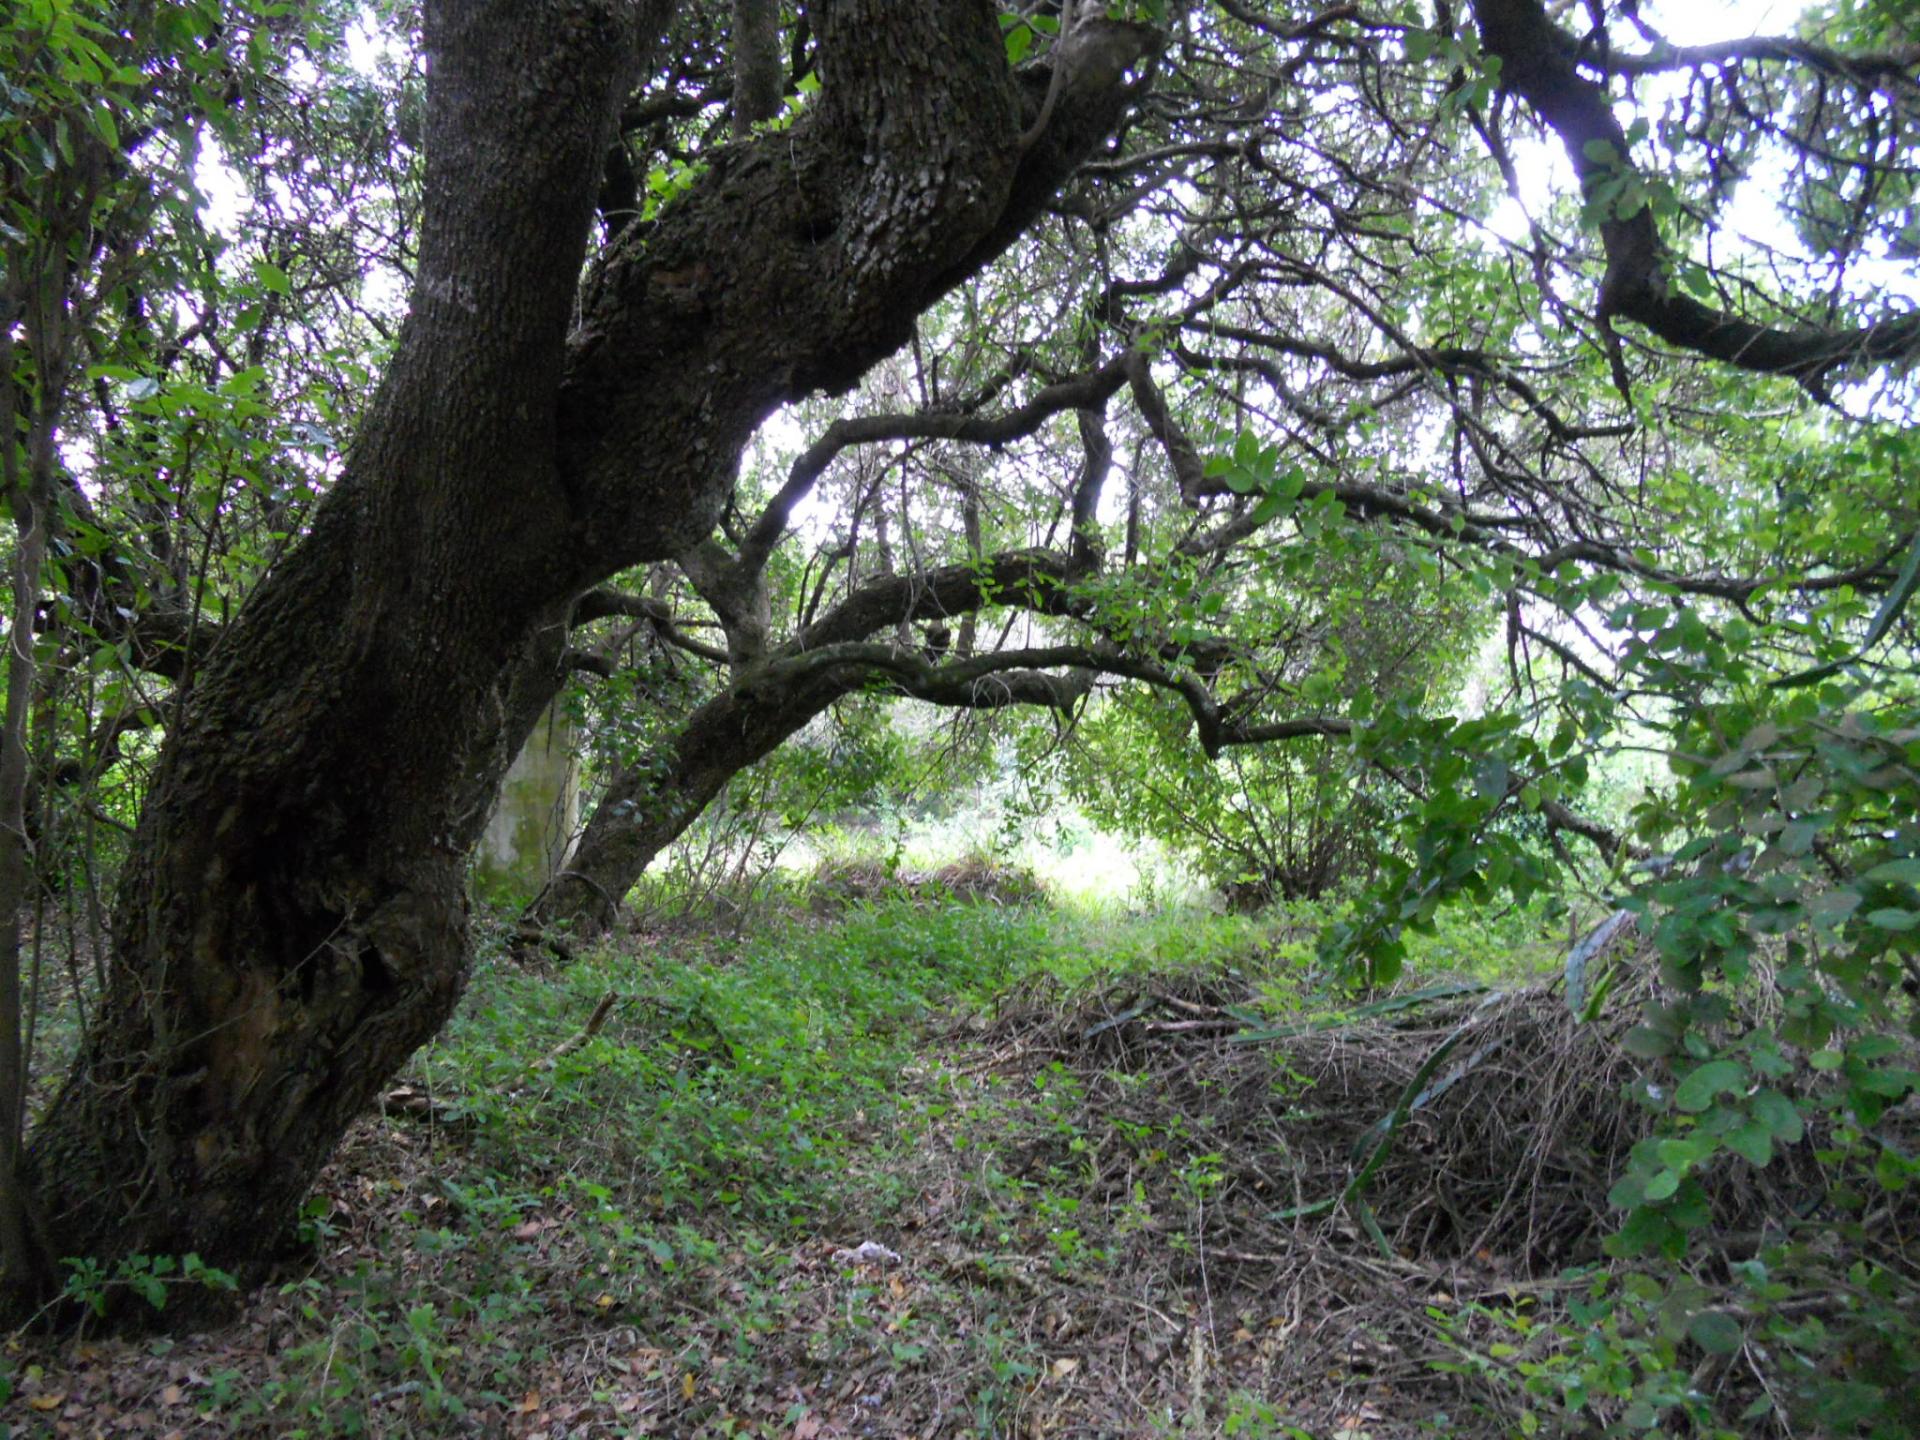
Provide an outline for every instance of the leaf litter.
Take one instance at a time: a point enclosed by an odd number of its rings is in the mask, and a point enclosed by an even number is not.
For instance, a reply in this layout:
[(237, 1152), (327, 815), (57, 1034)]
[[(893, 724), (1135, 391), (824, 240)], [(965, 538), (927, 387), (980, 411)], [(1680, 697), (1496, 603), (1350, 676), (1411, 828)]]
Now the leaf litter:
[[(0, 1415), (13, 1434), (63, 1436), (504, 1435), (536, 1440), (618, 1435), (824, 1437), (1289, 1434), (1353, 1440), (1421, 1433), (1504, 1434), (1499, 1395), (1449, 1361), (1460, 1343), (1497, 1343), (1488, 1312), (1520, 1306), (1551, 1313), (1570, 1267), (1600, 1263), (1609, 1176), (1646, 1125), (1631, 1097), (1636, 1064), (1619, 1046), (1628, 1020), (1580, 1024), (1553, 990), (1433, 986), (1321, 1021), (1262, 1030), (1257, 986), (1224, 970), (1109, 980), (1087, 989), (1024, 984), (992, 1013), (931, 1021), (892, 1099), (891, 1123), (864, 1129), (827, 1203), (784, 1227), (746, 1219), (728, 1203), (625, 1220), (604, 1188), (575, 1183), (562, 1162), (508, 1187), (478, 1159), (456, 1107), (411, 1103), (359, 1122), (324, 1175), (308, 1211), (310, 1248), (217, 1329), (157, 1339), (11, 1337), (4, 1360), (15, 1391)], [(1725, 1173), (1713, 1191), (1717, 1223), (1729, 1232), (1757, 1231), (1820, 1191), (1816, 1136), (1762, 1172)]]

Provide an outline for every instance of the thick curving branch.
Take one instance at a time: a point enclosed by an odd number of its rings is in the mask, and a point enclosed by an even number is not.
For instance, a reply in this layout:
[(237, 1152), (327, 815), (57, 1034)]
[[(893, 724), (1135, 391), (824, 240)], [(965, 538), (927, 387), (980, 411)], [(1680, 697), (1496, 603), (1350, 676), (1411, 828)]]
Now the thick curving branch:
[(792, 128), (715, 153), (706, 173), (650, 226), (631, 226), (591, 277), (571, 344), (562, 399), (562, 465), (578, 525), (572, 578), (581, 590), (634, 562), (682, 555), (707, 536), (725, 505), (742, 445), (773, 407), (819, 390), (839, 392), (908, 338), (915, 315), (1013, 244), (1118, 120), (1158, 39), (1137, 27), (1113, 26), (1113, 54), (1130, 57), (1129, 66), (1076, 69), (1042, 140), (1023, 152), (1016, 142), (1031, 83), (1009, 74), (994, 8), (985, 0), (949, 0), (903, 7), (886, 0), (843, 0), (817, 15), (822, 91)]
[(664, 600), (601, 588), (587, 593), (576, 604), (570, 619), (570, 626), (584, 625), (600, 619), (618, 616), (645, 620), (664, 642), (700, 658), (719, 664), (728, 664), (730, 655), (725, 649), (708, 644), (686, 633), (683, 621)]
[(1875, 52), (1843, 52), (1792, 36), (1757, 36), (1698, 45), (1662, 45), (1646, 52), (1607, 51), (1603, 60), (1576, 46), (1577, 57), (1582, 66), (1616, 74), (1642, 75), (1750, 64), (1799, 65), (1870, 90), (1885, 85), (1912, 92), (1920, 87), (1914, 71), (1920, 68), (1920, 46), (1908, 45)]
[(811, 491), (823, 473), (840, 454), (852, 446), (910, 440), (943, 440), (998, 447), (1033, 435), (1051, 418), (1070, 410), (1097, 411), (1127, 382), (1134, 358), (1123, 353), (1078, 376), (1043, 387), (1022, 405), (992, 416), (965, 411), (857, 416), (836, 421), (790, 465), (787, 479), (757, 519), (739, 548), (738, 563), (744, 569), (759, 571), (789, 528), (793, 511)]
[[(1808, 326), (1785, 328), (1758, 323), (1712, 308), (1672, 287), (1663, 246), (1650, 207), (1643, 205), (1630, 216), (1610, 215), (1600, 226), (1606, 261), (1596, 312), (1603, 324), (1617, 318), (1632, 320), (1671, 345), (1747, 370), (1792, 376), (1818, 391), (1833, 370), (1880, 363), (1901, 364), (1920, 356), (1920, 312), (1894, 314), (1866, 326), (1839, 330)], [(1582, 73), (1576, 59), (1579, 44), (1553, 22), (1541, 0), (1473, 0), (1484, 50), (1501, 61), (1500, 86), (1525, 100), (1557, 135), (1583, 185), (1589, 191), (1629, 165), (1630, 143), (1603, 85)]]
[(696, 709), (669, 740), (617, 774), (583, 834), (570, 864), (529, 907), (527, 918), (535, 924), (566, 924), (578, 938), (598, 935), (614, 922), (618, 904), (661, 850), (686, 830), (735, 774), (768, 755), (839, 699), (870, 690), (955, 708), (998, 709), (1024, 704), (1065, 711), (1078, 703), (1092, 685), (1091, 674), (1048, 674), (1051, 651), (1016, 651), (941, 664), (917, 652), (882, 643), (853, 643), (787, 655), (751, 672)]

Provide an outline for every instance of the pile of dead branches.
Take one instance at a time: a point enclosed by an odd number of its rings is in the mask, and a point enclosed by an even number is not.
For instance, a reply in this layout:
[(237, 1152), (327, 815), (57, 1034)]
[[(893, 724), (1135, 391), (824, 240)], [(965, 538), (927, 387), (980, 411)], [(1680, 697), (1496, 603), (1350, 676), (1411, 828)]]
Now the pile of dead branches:
[[(1294, 1418), (1316, 1409), (1336, 1429), (1355, 1417), (1416, 1419), (1473, 1401), (1474, 1380), (1452, 1368), (1457, 1344), (1500, 1342), (1492, 1313), (1564, 1314), (1559, 1297), (1580, 1287), (1571, 1267), (1608, 1265), (1601, 1244), (1621, 1221), (1606, 1199), (1633, 1145), (1654, 1128), (1648, 1075), (1619, 1045), (1646, 995), (1618, 993), (1601, 1019), (1581, 1021), (1554, 984), (1499, 990), (1472, 983), (1428, 984), (1337, 1013), (1276, 1022), (1248, 979), (1232, 973), (1115, 982), (1064, 1008), (1058, 996), (1034, 995), (1002, 1012), (988, 1040), (1003, 1071), (1070, 1075), (1080, 1092), (1077, 1123), (1037, 1128), (1028, 1139), (1024, 1173), (1058, 1175), (1079, 1164), (1107, 1218), (1116, 1274), (1164, 1308), (1198, 1295), (1262, 1356), (1259, 1392), (1288, 1397)], [(1762, 1170), (1730, 1156), (1705, 1176), (1714, 1219), (1700, 1252), (1710, 1268), (1751, 1256), (1797, 1218), (1817, 1218), (1832, 1183), (1818, 1156), (1825, 1138), (1815, 1127)], [(1276, 1329), (1289, 1341), (1278, 1349), (1260, 1344)]]

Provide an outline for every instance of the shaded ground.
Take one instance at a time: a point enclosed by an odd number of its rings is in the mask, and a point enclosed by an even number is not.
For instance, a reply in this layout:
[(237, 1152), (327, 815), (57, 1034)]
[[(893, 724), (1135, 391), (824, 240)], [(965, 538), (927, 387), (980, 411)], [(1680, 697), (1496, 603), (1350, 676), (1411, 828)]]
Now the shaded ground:
[[(1094, 963), (1036, 920), (906, 908), (794, 932), (781, 949), (688, 955), (683, 968), (619, 959), (549, 977), (485, 972), (461, 1024), (347, 1140), (306, 1217), (311, 1254), (228, 1326), (202, 1336), (10, 1346), (15, 1394), (0, 1420), (26, 1435), (941, 1436), (1306, 1436), (1313, 1440), (1506, 1433), (1519, 1414), (1514, 1380), (1488, 1357), (1550, 1339), (1569, 1267), (1598, 1259), (1608, 1173), (1642, 1125), (1606, 1026), (1575, 1026), (1557, 994), (1456, 984), (1406, 993), (1334, 1022), (1276, 1002), (1255, 932), (1244, 927), (1101, 981), (1057, 981)], [(1722, 1188), (1725, 1224), (1762, 1223), (1792, 1166), (1764, 1193), (1742, 1176)]]

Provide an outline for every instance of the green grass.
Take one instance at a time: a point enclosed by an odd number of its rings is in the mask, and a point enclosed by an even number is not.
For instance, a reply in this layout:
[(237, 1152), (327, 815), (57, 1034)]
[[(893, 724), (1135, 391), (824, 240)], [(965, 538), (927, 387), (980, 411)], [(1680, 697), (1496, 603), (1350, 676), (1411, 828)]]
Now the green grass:
[[(1073, 1073), (1044, 1061), (1047, 1030), (1094, 987), (1234, 972), (1263, 984), (1276, 1011), (1295, 1006), (1298, 917), (1277, 922), (1182, 911), (1141, 917), (1115, 909), (944, 903), (899, 897), (823, 915), (770, 907), (743, 938), (677, 935), (637, 955), (604, 948), (563, 969), (536, 974), (485, 944), (468, 993), (448, 1030), (411, 1063), (404, 1082), (433, 1097), (434, 1123), (397, 1116), (360, 1125), (305, 1212), (314, 1260), (255, 1298), (242, 1326), (170, 1353), (111, 1350), (21, 1377), (33, 1393), (98, 1391), (141, 1367), (164, 1371), (170, 1420), (220, 1434), (436, 1436), (590, 1412), (614, 1434), (790, 1435), (810, 1406), (845, 1411), (844, 1376), (884, 1374), (903, 1415), (945, 1406), (963, 1436), (1023, 1433), (1032, 1407), (1075, 1383), (1034, 1323), (1041, 1296), (1105, 1296), (1127, 1246), (1165, 1244), (1128, 1227), (1181, 1219), (1137, 1199), (1117, 1214), (1091, 1188), (1095, 1155), (1122, 1142), (1203, 1195), (1208, 1131), (1110, 1137)], [(910, 1257), (898, 1271), (840, 1264), (834, 1251), (872, 1238)], [(597, 1035), (569, 1047), (607, 995), (614, 1003)]]
[[(691, 943), (640, 958), (602, 949), (556, 975), (532, 975), (497, 957), (483, 960), (458, 1018), (414, 1066), (414, 1079), (442, 1101), (447, 1117), (471, 1128), (474, 1158), (521, 1183), (563, 1175), (620, 1194), (643, 1215), (681, 1215), (718, 1208), (759, 1225), (814, 1224), (848, 1205), (841, 1180), (851, 1152), (890, 1132), (910, 1143), (910, 1118), (901, 1111), (899, 1076), (923, 1059), (921, 1026), (936, 1013), (979, 1008), (1003, 993), (1048, 980), (1071, 984), (1103, 972), (1213, 964), (1258, 949), (1262, 931), (1250, 920), (1188, 915), (1133, 922), (1025, 908), (889, 903), (856, 907), (830, 924), (789, 914), (735, 944)], [(618, 998), (602, 1032), (550, 1065), (541, 1061), (580, 1029), (608, 993)]]
[[(556, 976), (525, 975), (506, 963), (483, 963), (461, 1015), (417, 1065), (419, 1079), (450, 1102), (450, 1115), (475, 1128), (475, 1158), (510, 1175), (543, 1179), (559, 1172), (621, 1194), (644, 1211), (663, 1216), (721, 1208), (762, 1223), (793, 1224), (832, 1205), (833, 1179), (864, 1132), (891, 1119), (894, 1077), (914, 1058), (910, 1023), (939, 1004), (973, 1001), (1047, 960), (1049, 936), (1041, 918), (1016, 912), (882, 908), (857, 911), (831, 929), (792, 918), (732, 946), (695, 945), (641, 959), (602, 950)], [(600, 1035), (548, 1066), (540, 1060), (580, 1031), (605, 994), (618, 997)]]

